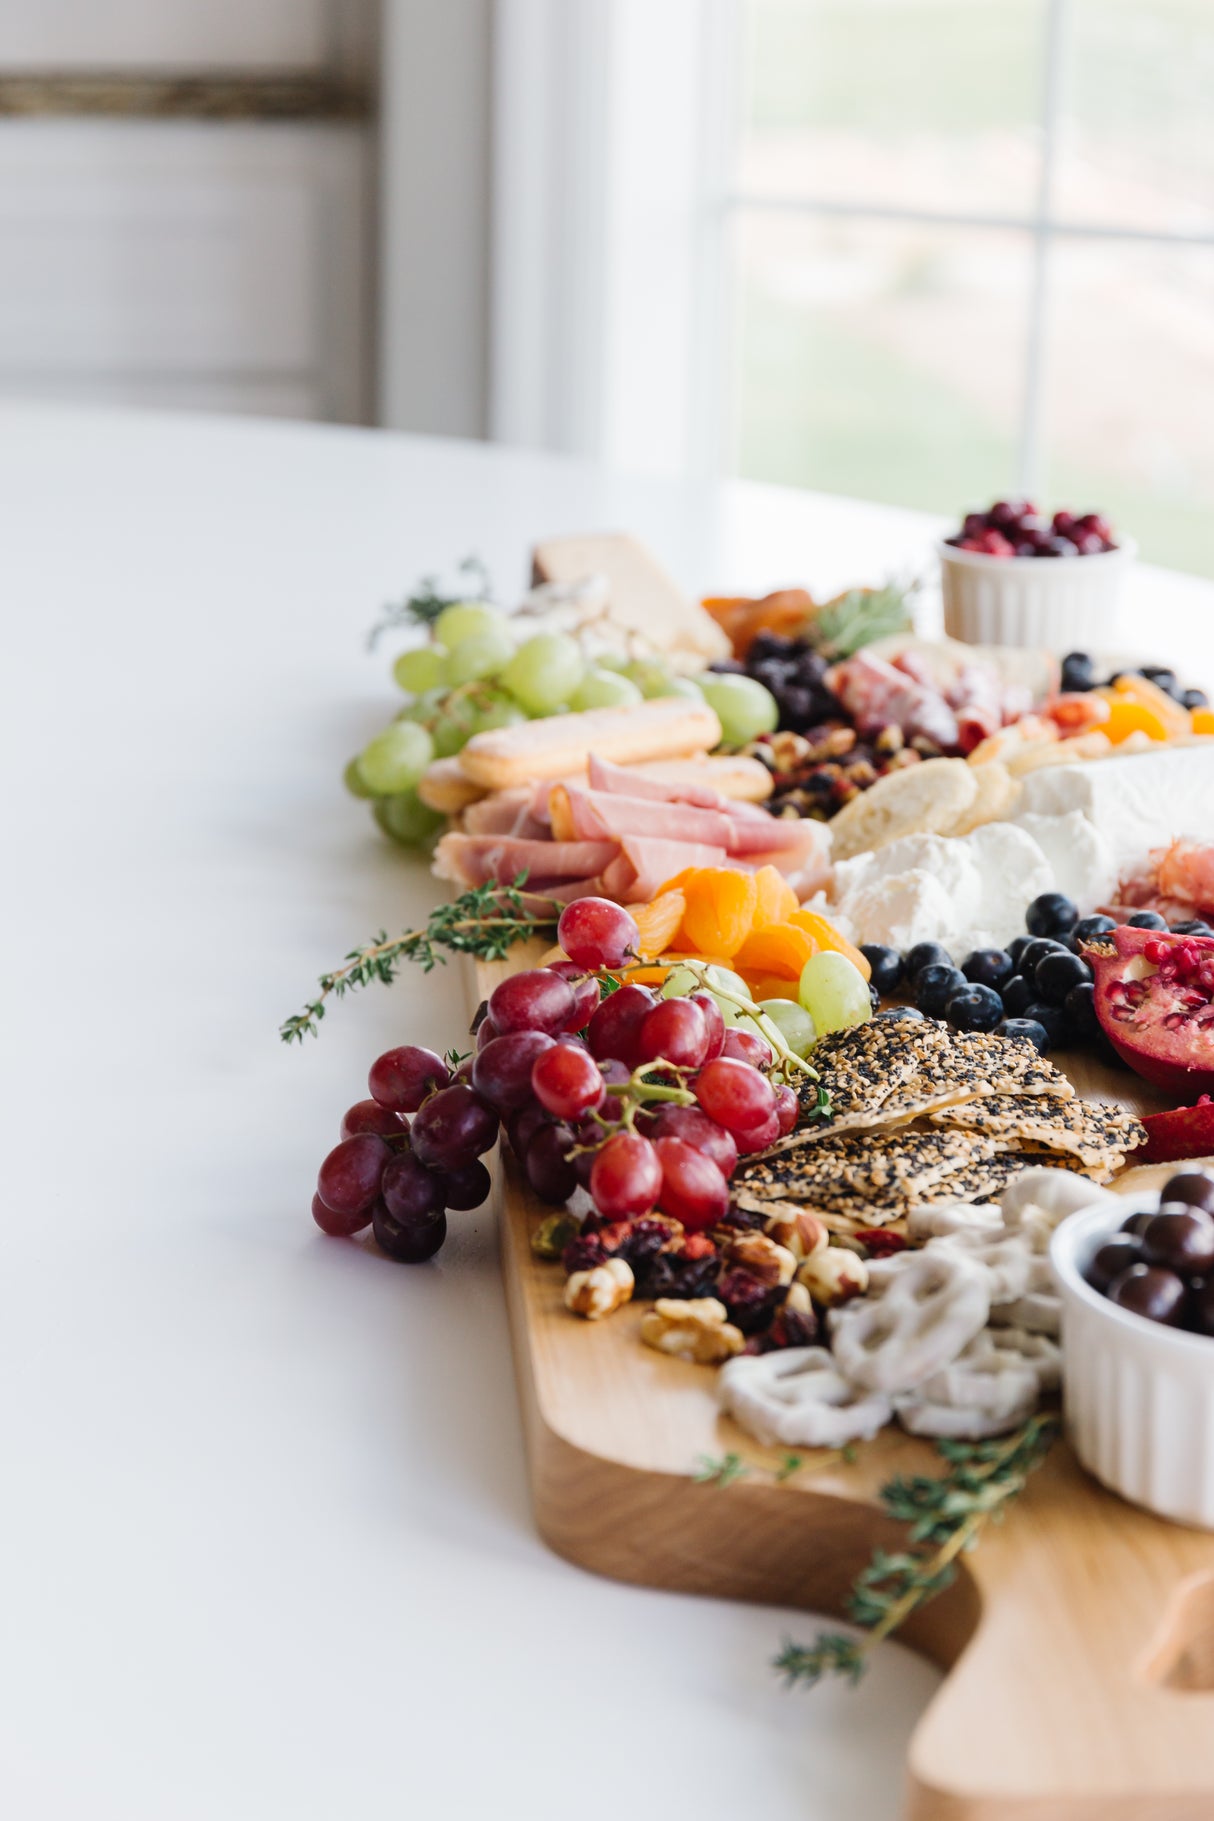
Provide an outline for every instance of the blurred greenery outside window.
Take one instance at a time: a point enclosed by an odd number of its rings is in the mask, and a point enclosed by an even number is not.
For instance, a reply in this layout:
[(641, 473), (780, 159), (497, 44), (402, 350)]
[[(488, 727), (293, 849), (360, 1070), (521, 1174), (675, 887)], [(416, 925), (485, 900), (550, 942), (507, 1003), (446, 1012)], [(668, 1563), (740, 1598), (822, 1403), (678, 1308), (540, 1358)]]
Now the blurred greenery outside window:
[(732, 412), (735, 465), (743, 475), (955, 514), (1009, 493), (1029, 492), (1043, 508), (1099, 509), (1139, 541), (1144, 558), (1214, 576), (1214, 0), (742, 0), (741, 112), (726, 213), (733, 314)]

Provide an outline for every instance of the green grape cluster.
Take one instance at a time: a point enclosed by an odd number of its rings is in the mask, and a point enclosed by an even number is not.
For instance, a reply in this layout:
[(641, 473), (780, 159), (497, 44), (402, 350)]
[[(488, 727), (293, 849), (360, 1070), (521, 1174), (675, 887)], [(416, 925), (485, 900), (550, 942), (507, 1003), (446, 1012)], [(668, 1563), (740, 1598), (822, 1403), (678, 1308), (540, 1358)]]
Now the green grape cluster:
[(776, 727), (777, 711), (773, 698), (759, 682), (742, 675), (707, 673), (696, 679), (675, 674), (659, 657), (633, 658), (609, 651), (589, 659), (575, 637), (558, 631), (524, 632), (519, 622), (488, 602), (468, 600), (447, 605), (433, 623), (431, 641), (401, 653), (393, 667), (394, 679), (409, 698), (397, 717), (346, 766), (345, 783), (351, 794), (371, 801), (376, 820), (388, 835), (407, 846), (430, 841), (444, 819), (421, 803), (416, 788), (432, 760), (456, 755), (476, 733), (556, 714), (630, 705), (672, 695), (709, 702), (721, 720), (724, 744), (737, 747)]

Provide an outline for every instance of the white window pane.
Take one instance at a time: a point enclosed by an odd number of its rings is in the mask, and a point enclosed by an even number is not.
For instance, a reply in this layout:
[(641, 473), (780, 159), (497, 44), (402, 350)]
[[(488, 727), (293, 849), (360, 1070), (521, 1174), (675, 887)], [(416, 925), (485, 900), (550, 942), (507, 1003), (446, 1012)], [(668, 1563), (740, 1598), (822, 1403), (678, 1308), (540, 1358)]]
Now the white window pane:
[(1045, 394), (1048, 493), (1050, 503), (1105, 511), (1115, 524), (1138, 539), (1145, 559), (1214, 576), (1214, 248), (1171, 247), (1111, 241), (1062, 241), (1056, 242), (1051, 265), (1051, 297)]
[(744, 52), (742, 129), (738, 176), (744, 191), (969, 213), (1022, 215), (1033, 207), (1039, 189), (1045, 0), (743, 0)]
[(1055, 210), (1067, 219), (1161, 231), (1214, 233), (1214, 7), (1209, 0), (1071, 0), (1067, 18), (1063, 119), (1054, 200)]
[(1029, 238), (1021, 232), (800, 218), (795, 221), (759, 214), (739, 220), (737, 232), (735, 368), (738, 462), (744, 475), (947, 512), (994, 497), (1015, 485), (1018, 466), (1018, 427), (1023, 404), (1030, 261)]

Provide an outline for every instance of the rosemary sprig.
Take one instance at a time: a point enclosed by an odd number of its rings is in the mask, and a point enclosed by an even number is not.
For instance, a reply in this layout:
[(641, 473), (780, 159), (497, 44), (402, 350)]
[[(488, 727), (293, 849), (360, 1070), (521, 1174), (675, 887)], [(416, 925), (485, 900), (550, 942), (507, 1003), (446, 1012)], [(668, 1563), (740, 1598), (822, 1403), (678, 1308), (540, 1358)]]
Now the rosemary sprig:
[(858, 1640), (836, 1633), (821, 1633), (808, 1648), (788, 1641), (773, 1663), (788, 1685), (812, 1686), (831, 1673), (855, 1682), (863, 1675), (870, 1647), (892, 1634), (913, 1612), (952, 1584), (957, 1556), (975, 1547), (987, 1521), (999, 1521), (1048, 1453), (1060, 1425), (1055, 1414), (1037, 1415), (1007, 1438), (977, 1443), (940, 1441), (937, 1448), (950, 1468), (943, 1476), (898, 1476), (881, 1489), (881, 1501), (890, 1516), (909, 1525), (909, 1550), (892, 1554), (879, 1548), (855, 1580), (848, 1604), (848, 1616), (864, 1633)]
[(446, 607), (470, 598), (485, 601), (492, 600), (492, 587), (489, 575), (481, 559), (471, 554), (458, 565), (457, 574), (469, 577), (469, 586), (455, 593), (441, 593), (440, 580), (436, 575), (425, 575), (402, 600), (385, 606), (380, 619), (368, 633), (368, 649), (374, 650), (381, 636), (386, 632), (421, 626), (431, 627)]
[(822, 654), (834, 659), (848, 658), (863, 647), (886, 637), (912, 629), (911, 601), (921, 584), (917, 579), (906, 583), (890, 579), (880, 589), (856, 588), (846, 591), (823, 605), (811, 626), (811, 635)]
[[(519, 875), (513, 886), (483, 885), (433, 909), (425, 926), (391, 938), (382, 930), (370, 943), (348, 953), (342, 966), (320, 977), (318, 997), (280, 1026), (280, 1037), (287, 1043), (318, 1033), (319, 1022), (325, 1015), (326, 1001), (374, 983), (391, 984), (403, 962), (416, 962), (427, 972), (446, 960), (445, 951), (472, 954), (486, 960), (502, 959), (512, 946), (534, 935), (554, 934), (561, 907), (553, 900), (522, 891), (526, 875)], [(529, 908), (533, 904), (551, 907), (551, 912)]]

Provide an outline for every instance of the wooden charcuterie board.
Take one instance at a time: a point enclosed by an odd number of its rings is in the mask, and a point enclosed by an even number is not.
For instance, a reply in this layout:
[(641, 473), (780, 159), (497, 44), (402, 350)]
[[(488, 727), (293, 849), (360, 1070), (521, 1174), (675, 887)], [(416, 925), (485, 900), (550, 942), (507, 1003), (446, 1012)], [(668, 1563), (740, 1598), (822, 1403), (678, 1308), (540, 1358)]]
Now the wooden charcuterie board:
[[(948, 1592), (923, 1608), (898, 1635), (944, 1669), (947, 1677), (913, 1735), (907, 1770), (906, 1821), (1210, 1821), (1214, 1814), (1214, 1536), (1161, 1521), (1101, 1489), (1059, 1442), (1001, 1526), (990, 1526)], [(935, 1449), (892, 1428), (858, 1450), (856, 1462), (775, 1482), (778, 1459), (716, 1411), (712, 1371), (660, 1355), (638, 1341), (642, 1307), (627, 1307), (603, 1323), (575, 1321), (563, 1308), (561, 1270), (533, 1259), (528, 1235), (545, 1213), (507, 1156), (498, 1177), (502, 1260), (537, 1526), (554, 1551), (584, 1567), (628, 1582), (840, 1615), (853, 1578), (875, 1546), (900, 1547), (906, 1535), (876, 1504), (877, 1489), (897, 1472), (939, 1472)], [(1137, 1079), (1078, 1056), (1060, 1061), (1080, 1091), (1143, 1113), (1167, 1104)], [(734, 1451), (757, 1470), (722, 1489), (694, 1481), (696, 1459)], [(502, 975), (535, 960), (521, 951), (507, 963), (477, 968), (478, 1000)]]

